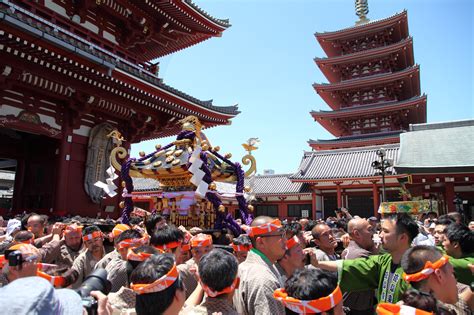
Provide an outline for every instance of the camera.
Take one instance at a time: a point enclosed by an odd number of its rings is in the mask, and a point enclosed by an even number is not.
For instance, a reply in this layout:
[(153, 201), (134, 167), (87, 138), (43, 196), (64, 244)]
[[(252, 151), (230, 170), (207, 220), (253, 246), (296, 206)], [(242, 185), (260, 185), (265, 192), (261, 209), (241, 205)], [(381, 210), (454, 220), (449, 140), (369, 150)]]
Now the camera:
[(8, 259), (8, 265), (11, 267), (17, 267), (17, 266), (21, 267), (23, 263), (22, 253), (18, 250), (10, 252), (7, 252), (6, 250), (5, 255)]
[(107, 295), (111, 289), (111, 283), (107, 279), (107, 271), (104, 269), (97, 269), (88, 276), (86, 278), (78, 289), (75, 291), (81, 296), (83, 305), (89, 315), (93, 315), (97, 314), (97, 302), (94, 298), (90, 296), (90, 291), (100, 291)]

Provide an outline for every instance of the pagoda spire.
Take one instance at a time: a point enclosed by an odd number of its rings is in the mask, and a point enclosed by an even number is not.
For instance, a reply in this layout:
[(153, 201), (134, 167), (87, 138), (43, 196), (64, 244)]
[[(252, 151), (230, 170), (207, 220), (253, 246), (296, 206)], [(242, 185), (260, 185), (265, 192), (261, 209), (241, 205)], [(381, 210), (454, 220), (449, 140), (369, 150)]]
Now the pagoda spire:
[(369, 0), (355, 0), (355, 4), (356, 14), (359, 18), (360, 19), (354, 23), (357, 25), (363, 24), (369, 22), (369, 19), (366, 17), (369, 12), (368, 1)]

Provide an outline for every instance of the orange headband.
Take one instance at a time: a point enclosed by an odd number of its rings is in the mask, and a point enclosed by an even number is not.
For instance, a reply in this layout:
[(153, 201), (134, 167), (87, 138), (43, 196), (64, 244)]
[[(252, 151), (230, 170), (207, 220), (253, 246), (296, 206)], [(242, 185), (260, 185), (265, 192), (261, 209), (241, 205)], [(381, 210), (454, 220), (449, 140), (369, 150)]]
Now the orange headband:
[(251, 250), (249, 249), (252, 249), (252, 245), (238, 245), (232, 244), (232, 249), (233, 247), (234, 252), (239, 252), (243, 251), (247, 252)]
[(113, 229), (111, 233), (110, 234), (112, 238), (116, 238), (118, 236), (123, 232), (131, 229), (130, 226), (129, 226), (125, 224), (117, 224)]
[(191, 249), (191, 245), (188, 243), (186, 244), (181, 244), (181, 250), (184, 251), (189, 251)]
[(171, 286), (178, 278), (179, 274), (175, 263), (170, 271), (165, 275), (158, 279), (152, 283), (146, 284), (131, 284), (130, 287), (135, 293), (139, 294), (143, 294), (159, 292), (164, 290)]
[(147, 235), (144, 236), (140, 238), (129, 239), (125, 239), (119, 242), (117, 246), (118, 246), (119, 249), (121, 249), (133, 247), (137, 247), (143, 245), (147, 245), (149, 240), (149, 236)]
[(250, 227), (247, 231), (247, 235), (248, 233), (249, 237), (254, 237), (262, 234), (266, 234), (277, 230), (281, 228), (282, 226), (280, 219), (276, 219), (272, 221), (258, 226)]
[(425, 264), (424, 268), (420, 271), (412, 274), (408, 274), (404, 273), (402, 275), (403, 279), (408, 282), (418, 282), (422, 280), (427, 279), (435, 270), (439, 269), (445, 265), (449, 260), (449, 256), (445, 255), (443, 255), (440, 259), (433, 263), (431, 261), (427, 261)]
[(300, 243), (299, 239), (295, 236), (293, 236), (293, 237), (288, 240), (287, 240), (286, 244), (287, 250), (289, 250), (295, 246), (296, 245), (300, 244)]
[(51, 283), (54, 287), (59, 288), (64, 286), (66, 282), (65, 279), (65, 277), (61, 276), (53, 276), (49, 275), (42, 271), (38, 270), (37, 271), (37, 276), (38, 276), (47, 280)]
[(410, 306), (386, 303), (381, 303), (377, 306), (376, 313), (379, 315), (431, 315), (434, 313), (428, 311), (420, 310)]
[(144, 261), (153, 255), (153, 254), (142, 252), (138, 253), (134, 252), (132, 248), (131, 247), (128, 251), (127, 256), (127, 260), (135, 261), (139, 261), (140, 262)]
[(5, 255), (0, 255), (0, 268), (3, 267), (3, 266), (6, 262), (7, 261), (5, 257)]
[(219, 295), (231, 293), (234, 289), (235, 290), (238, 285), (240, 281), (240, 277), (236, 277), (231, 285), (232, 286), (227, 287), (220, 291), (214, 291), (211, 289), (200, 280), (200, 283), (203, 289), (208, 296), (213, 297), (219, 296)]
[(74, 232), (82, 233), (83, 226), (79, 226), (75, 224), (72, 224), (67, 226), (64, 231), (64, 234), (68, 234)]
[(176, 241), (161, 245), (154, 245), (155, 248), (161, 251), (165, 251), (169, 249), (173, 249), (176, 248), (181, 245), (182, 242), (180, 241)]
[(83, 241), (93, 240), (93, 239), (102, 237), (103, 235), (101, 231), (94, 231), (93, 233), (89, 234), (83, 236)]
[(273, 295), (275, 299), (276, 299), (283, 303), (285, 307), (297, 313), (301, 314), (316, 313), (320, 313), (331, 309), (335, 306), (342, 301), (342, 293), (338, 285), (330, 295), (313, 300), (299, 300), (295, 298), (289, 297), (285, 290), (282, 288), (275, 290)]
[(191, 248), (209, 246), (213, 244), (212, 240), (212, 236), (207, 234), (200, 233), (195, 236), (191, 238), (190, 242)]

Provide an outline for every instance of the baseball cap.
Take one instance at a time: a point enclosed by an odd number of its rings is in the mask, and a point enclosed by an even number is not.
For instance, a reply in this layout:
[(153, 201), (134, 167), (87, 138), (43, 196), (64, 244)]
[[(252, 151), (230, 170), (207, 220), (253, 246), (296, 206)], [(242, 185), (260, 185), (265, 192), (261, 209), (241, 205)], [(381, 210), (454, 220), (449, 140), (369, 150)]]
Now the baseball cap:
[(52, 314), (63, 315), (83, 315), (82, 300), (78, 293), (69, 289), (55, 289), (46, 279), (36, 277), (28, 277), (17, 279), (4, 287), (0, 288), (0, 305), (2, 305), (2, 310), (5, 314), (26, 315), (48, 315)]

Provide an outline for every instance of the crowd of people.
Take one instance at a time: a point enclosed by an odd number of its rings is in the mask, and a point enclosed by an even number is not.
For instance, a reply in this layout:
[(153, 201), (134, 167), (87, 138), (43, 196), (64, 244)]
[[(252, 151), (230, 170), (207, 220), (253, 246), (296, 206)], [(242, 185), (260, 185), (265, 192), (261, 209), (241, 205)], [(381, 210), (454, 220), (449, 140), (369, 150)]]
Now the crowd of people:
[(256, 217), (250, 226), (240, 225), (246, 233), (236, 236), (225, 230), (203, 230), (197, 227), (172, 226), (163, 216), (156, 213), (144, 218), (132, 218), (129, 224), (116, 223), (110, 232), (88, 220), (82, 222), (73, 218), (50, 220), (45, 216), (33, 213), (7, 220), (0, 219), (0, 303), (5, 314), (136, 314), (247, 314), (251, 315), (310, 314), (472, 314), (474, 309), (474, 221), (466, 225), (458, 213), (439, 216), (433, 212), (415, 217), (404, 213), (385, 216), (381, 221), (375, 217), (366, 219), (351, 215), (346, 208), (336, 210), (336, 216), (323, 220), (302, 219), (291, 221), (263, 216)]

